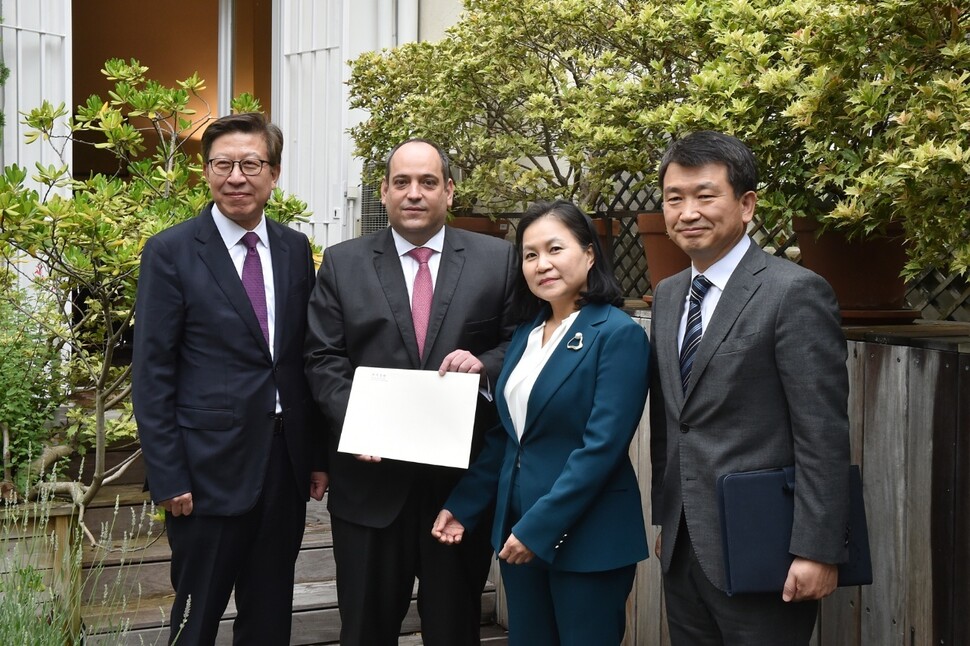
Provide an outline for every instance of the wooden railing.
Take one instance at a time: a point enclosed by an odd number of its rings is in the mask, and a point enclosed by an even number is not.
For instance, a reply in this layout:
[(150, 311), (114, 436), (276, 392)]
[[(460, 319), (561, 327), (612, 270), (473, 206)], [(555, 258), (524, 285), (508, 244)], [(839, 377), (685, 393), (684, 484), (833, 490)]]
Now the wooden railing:
[[(841, 588), (823, 602), (812, 646), (909, 646), (913, 644), (957, 645), (970, 644), (970, 388), (970, 324), (930, 323), (895, 327), (845, 328), (849, 354), (851, 445), (853, 462), (861, 465), (875, 581), (869, 587)], [(652, 558), (640, 564), (629, 604), (626, 646), (668, 646), (658, 559)], [(645, 519), (650, 520), (650, 480), (649, 429), (645, 415), (631, 451), (639, 470)], [(631, 300), (627, 310), (648, 329), (649, 311)], [(647, 527), (651, 541), (657, 528)]]

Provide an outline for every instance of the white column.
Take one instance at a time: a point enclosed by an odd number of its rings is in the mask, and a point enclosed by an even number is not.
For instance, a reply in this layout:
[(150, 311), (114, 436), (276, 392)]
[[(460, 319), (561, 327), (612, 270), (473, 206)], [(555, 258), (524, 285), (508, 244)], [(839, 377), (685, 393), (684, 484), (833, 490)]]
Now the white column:
[(230, 114), (233, 95), (235, 39), (235, 12), (234, 0), (219, 0), (218, 43), (218, 52), (217, 115), (222, 116)]

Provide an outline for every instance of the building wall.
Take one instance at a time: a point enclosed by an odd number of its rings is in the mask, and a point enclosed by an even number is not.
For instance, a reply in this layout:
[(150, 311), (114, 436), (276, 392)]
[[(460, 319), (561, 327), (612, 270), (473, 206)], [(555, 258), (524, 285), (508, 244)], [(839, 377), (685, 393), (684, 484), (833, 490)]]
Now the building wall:
[[(23, 124), (20, 114), (41, 106), (44, 99), (56, 107), (62, 103), (70, 106), (72, 93), (70, 73), (72, 48), (71, 7), (60, 0), (0, 0), (0, 55), (11, 74), (0, 90), (0, 103), (5, 118), (0, 145), (0, 166), (16, 164), (29, 170), (25, 185), (40, 188), (31, 178), (36, 163), (44, 165), (60, 165), (60, 158), (52, 143), (63, 145), (64, 156), (71, 157), (71, 146), (63, 141), (26, 143), (25, 136), (29, 128)], [(31, 276), (42, 268), (40, 264), (25, 258), (16, 265), (19, 287), (28, 288)], [(66, 128), (55, 128), (55, 137), (66, 134)], [(68, 188), (54, 189), (62, 195), (68, 195)]]
[[(73, 62), (74, 104), (82, 103), (93, 93), (105, 99), (113, 84), (100, 71), (109, 58), (136, 59), (148, 68), (147, 77), (170, 87), (196, 73), (205, 80), (206, 88), (200, 92), (201, 99), (189, 102), (199, 119), (208, 113), (217, 116), (229, 113), (229, 106), (220, 106), (218, 100), (218, 58), (219, 4), (218, 0), (170, 0), (163, 11), (149, 3), (133, 3), (128, 0), (100, 0), (94, 3), (83, 0), (74, 0), (73, 25)], [(233, 96), (246, 92), (254, 95), (261, 103), (264, 110), (272, 116), (271, 77), (271, 49), (272, 35), (271, 0), (235, 0), (235, 34)], [(85, 146), (75, 148), (74, 173), (85, 176), (91, 172), (113, 172), (116, 164), (111, 154)], [(202, 128), (194, 134), (185, 148), (190, 155), (199, 153)], [(146, 149), (154, 150), (154, 139), (146, 132)]]
[(440, 40), (445, 34), (446, 29), (458, 21), (463, 8), (462, 0), (421, 0), (419, 8), (419, 41), (433, 41)]

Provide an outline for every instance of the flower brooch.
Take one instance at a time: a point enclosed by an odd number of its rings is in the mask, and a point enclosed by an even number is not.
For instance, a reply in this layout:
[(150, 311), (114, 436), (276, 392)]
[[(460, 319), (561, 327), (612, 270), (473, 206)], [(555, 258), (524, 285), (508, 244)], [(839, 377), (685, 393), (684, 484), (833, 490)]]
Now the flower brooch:
[(577, 351), (583, 348), (583, 337), (582, 333), (578, 332), (566, 343), (566, 348), (570, 350)]

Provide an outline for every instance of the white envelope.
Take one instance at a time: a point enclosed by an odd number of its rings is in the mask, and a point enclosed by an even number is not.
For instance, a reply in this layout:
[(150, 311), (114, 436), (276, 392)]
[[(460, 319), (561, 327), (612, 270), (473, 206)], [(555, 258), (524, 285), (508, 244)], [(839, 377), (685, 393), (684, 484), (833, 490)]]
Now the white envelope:
[(480, 379), (478, 374), (450, 372), (441, 377), (436, 371), (377, 368), (360, 366), (356, 369), (338, 449), (342, 452), (375, 456), (405, 461), (461, 468), (468, 468)]

